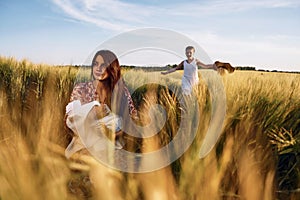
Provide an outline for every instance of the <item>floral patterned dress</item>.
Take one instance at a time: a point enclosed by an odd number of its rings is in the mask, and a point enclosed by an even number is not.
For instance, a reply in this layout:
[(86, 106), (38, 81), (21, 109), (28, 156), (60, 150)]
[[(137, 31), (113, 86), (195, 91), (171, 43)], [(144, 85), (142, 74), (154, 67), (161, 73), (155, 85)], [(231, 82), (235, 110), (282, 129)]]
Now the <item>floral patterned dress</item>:
[[(96, 101), (99, 97), (96, 91), (96, 89), (92, 81), (88, 82), (85, 82), (76, 84), (73, 90), (70, 98), (70, 102), (75, 101), (73, 100), (78, 100), (83, 104), (89, 103), (93, 101)], [(125, 85), (123, 89), (124, 89), (125, 97), (126, 95), (128, 101), (129, 111), (130, 115), (134, 115), (136, 114), (136, 110), (133, 103), (130, 93)]]

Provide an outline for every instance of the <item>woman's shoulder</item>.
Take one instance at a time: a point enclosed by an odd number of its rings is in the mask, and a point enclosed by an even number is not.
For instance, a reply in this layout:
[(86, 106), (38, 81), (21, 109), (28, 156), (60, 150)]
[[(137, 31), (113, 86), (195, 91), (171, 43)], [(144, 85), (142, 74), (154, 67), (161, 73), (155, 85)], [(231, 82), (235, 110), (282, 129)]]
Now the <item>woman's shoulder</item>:
[(76, 83), (71, 94), (70, 101), (76, 100), (80, 100), (82, 104), (84, 102), (88, 102), (92, 101), (88, 98), (90, 98), (90, 94), (94, 91), (92, 82), (78, 82), (80, 83)]
[(94, 90), (94, 87), (92, 81), (88, 82), (82, 82), (76, 83), (74, 87), (73, 88), (73, 93), (80, 93), (78, 94), (84, 93), (88, 93)]

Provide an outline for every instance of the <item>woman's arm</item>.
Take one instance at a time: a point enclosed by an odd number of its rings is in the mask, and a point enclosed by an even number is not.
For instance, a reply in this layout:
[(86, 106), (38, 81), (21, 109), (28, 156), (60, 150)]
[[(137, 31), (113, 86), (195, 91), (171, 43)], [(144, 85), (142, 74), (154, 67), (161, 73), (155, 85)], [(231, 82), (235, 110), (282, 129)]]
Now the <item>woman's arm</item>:
[(83, 90), (84, 88), (83, 83), (77, 83), (74, 87), (70, 96), (70, 102), (77, 100), (80, 100), (78, 101), (82, 102), (82, 96)]
[(129, 112), (132, 118), (134, 119), (138, 119), (138, 114), (133, 102), (132, 98), (128, 89), (126, 85), (124, 83), (124, 92), (127, 99), (129, 108)]

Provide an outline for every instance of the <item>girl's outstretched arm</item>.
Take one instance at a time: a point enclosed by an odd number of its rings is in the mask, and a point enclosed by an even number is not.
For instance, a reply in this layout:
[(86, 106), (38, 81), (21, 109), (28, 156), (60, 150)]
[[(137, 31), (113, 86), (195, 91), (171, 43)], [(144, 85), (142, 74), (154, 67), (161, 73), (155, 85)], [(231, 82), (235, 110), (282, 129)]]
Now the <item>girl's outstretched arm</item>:
[(160, 73), (164, 75), (175, 72), (177, 70), (183, 69), (183, 63), (184, 61), (181, 62), (181, 63), (174, 68), (169, 69), (168, 71), (162, 72)]
[(196, 63), (198, 67), (204, 68), (207, 69), (212, 69), (217, 70), (217, 66), (214, 64), (205, 64), (200, 61), (201, 60), (196, 59)]

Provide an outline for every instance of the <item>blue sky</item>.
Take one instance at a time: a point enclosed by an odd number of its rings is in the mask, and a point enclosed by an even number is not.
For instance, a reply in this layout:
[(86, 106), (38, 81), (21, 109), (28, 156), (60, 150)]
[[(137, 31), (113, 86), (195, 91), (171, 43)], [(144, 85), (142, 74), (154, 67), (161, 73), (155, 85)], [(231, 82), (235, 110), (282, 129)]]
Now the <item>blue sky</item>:
[[(192, 0), (188, 1), (168, 0), (164, 1), (156, 0), (148, 1), (140, 0), (29, 0), (0, 0), (0, 56), (12, 56), (18, 59), (26, 58), (36, 63), (59, 64), (83, 64), (94, 50), (106, 41), (128, 31), (149, 27), (171, 30), (179, 33), (196, 42), (205, 51), (212, 61), (218, 60), (230, 62), (235, 66), (254, 66), (259, 69), (294, 71), (300, 71), (300, 21), (300, 0), (253, 0), (249, 1), (237, 0), (206, 0), (202, 1)], [(161, 65), (178, 63), (182, 58), (159, 52), (151, 52), (146, 50), (133, 53), (120, 59), (122, 64), (146, 65)], [(184, 57), (184, 45), (181, 52)], [(167, 41), (174, 44), (178, 41)]]

